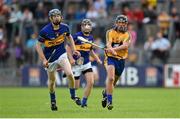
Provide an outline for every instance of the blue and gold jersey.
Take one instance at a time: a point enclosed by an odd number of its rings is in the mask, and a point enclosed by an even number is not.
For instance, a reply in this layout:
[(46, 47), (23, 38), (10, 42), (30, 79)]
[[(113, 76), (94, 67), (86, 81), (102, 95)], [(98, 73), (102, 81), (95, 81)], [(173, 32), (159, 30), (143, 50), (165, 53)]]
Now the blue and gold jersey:
[(66, 52), (64, 45), (64, 41), (66, 36), (70, 35), (70, 32), (68, 26), (65, 24), (61, 23), (59, 28), (58, 30), (54, 30), (52, 24), (50, 23), (48, 24), (44, 27), (43, 27), (39, 33), (39, 42), (42, 42), (44, 45), (45, 46), (43, 51), (46, 58), (47, 59), (49, 58), (52, 53), (54, 49), (56, 49), (55, 56), (54, 54), (52, 58), (51, 58), (50, 62), (52, 62), (58, 59), (62, 54)]
[[(111, 46), (114, 48), (115, 47), (117, 47), (123, 44), (123, 42), (128, 42), (126, 41), (130, 42), (130, 36), (129, 32), (121, 33), (117, 32), (113, 29), (111, 29), (107, 31), (106, 36), (106, 40), (111, 42)], [(106, 53), (107, 56), (109, 57), (113, 57), (119, 59), (126, 59), (128, 56), (128, 47), (127, 49), (116, 51), (117, 55), (115, 57), (114, 55), (110, 53)]]
[(94, 39), (92, 35), (86, 36), (81, 32), (77, 32), (77, 33), (73, 35), (74, 43), (75, 41), (76, 50), (77, 50), (81, 53), (81, 57), (82, 57), (84, 62), (82, 63), (84, 64), (88, 63), (90, 61), (89, 58), (90, 51), (92, 50), (92, 45), (87, 43), (85, 43), (77, 39), (78, 36), (80, 36), (86, 39), (91, 42), (94, 42)]

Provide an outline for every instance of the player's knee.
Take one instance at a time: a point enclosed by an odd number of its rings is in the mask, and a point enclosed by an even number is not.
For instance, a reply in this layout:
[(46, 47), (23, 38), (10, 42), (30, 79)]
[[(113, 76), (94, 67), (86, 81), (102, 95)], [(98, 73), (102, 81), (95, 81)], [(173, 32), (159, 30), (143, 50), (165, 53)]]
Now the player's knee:
[(50, 77), (49, 80), (51, 82), (55, 82), (55, 77), (53, 76), (54, 77)]
[(69, 74), (68, 73), (67, 78), (73, 79), (73, 77), (74, 79), (73, 74)]
[(75, 88), (76, 90), (79, 89), (80, 85), (79, 84), (75, 84)]
[(55, 82), (49, 82), (49, 85), (48, 85), (50, 92), (54, 92), (55, 88)]
[(78, 81), (78, 84), (75, 80), (75, 88), (76, 90), (79, 89), (80, 85)]
[(55, 82), (55, 74), (49, 74), (49, 78), (48, 76), (49, 79), (49, 82)]
[(70, 82), (74, 81), (73, 82), (75, 81), (74, 78), (73, 74), (69, 74), (68, 76), (67, 74), (67, 78)]
[(49, 73), (48, 77), (49, 75), (49, 82), (55, 82), (55, 74), (53, 73)]
[(114, 82), (114, 78), (113, 77), (109, 77), (108, 80), (109, 83), (113, 83)]
[(50, 87), (49, 88), (50, 92), (55, 92), (55, 90), (54, 86)]
[(55, 80), (53, 80), (49, 81), (50, 88), (51, 86), (52, 88), (55, 84)]
[(89, 80), (87, 83), (88, 87), (91, 87), (89, 88), (93, 87), (94, 83), (94, 80)]
[(67, 71), (69, 72), (66, 72), (66, 76), (69, 77), (73, 77), (73, 73), (71, 71)]

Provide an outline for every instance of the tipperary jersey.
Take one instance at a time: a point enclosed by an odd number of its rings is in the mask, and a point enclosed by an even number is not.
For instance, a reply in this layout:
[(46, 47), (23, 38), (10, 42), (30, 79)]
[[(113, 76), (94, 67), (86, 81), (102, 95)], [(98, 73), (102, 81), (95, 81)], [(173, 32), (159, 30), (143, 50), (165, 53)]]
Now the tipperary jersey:
[[(107, 31), (106, 36), (107, 41), (110, 41), (111, 42), (111, 46), (114, 48), (115, 47), (117, 47), (123, 44), (123, 42), (130, 41), (130, 34), (127, 32), (123, 33), (117, 32), (113, 29), (111, 29)], [(116, 58), (119, 59), (126, 59), (128, 56), (128, 47), (127, 49), (116, 51), (117, 55), (114, 55), (110, 53), (106, 53), (107, 56), (110, 57)]]
[(62, 54), (66, 52), (64, 45), (64, 41), (66, 36), (70, 35), (70, 32), (68, 26), (65, 24), (61, 23), (59, 28), (58, 30), (54, 30), (52, 24), (50, 23), (48, 24), (43, 28), (42, 29), (39, 34), (39, 42), (42, 42), (44, 45), (45, 46), (43, 51), (46, 58), (47, 60), (50, 57), (54, 49), (56, 49), (56, 51), (54, 55), (52, 57), (50, 61), (51, 62), (52, 62), (58, 59)]
[(87, 43), (85, 43), (77, 39), (78, 36), (80, 36), (86, 39), (91, 42), (95, 41), (94, 40), (92, 35), (86, 36), (82, 33), (84, 32), (77, 32), (77, 33), (73, 35), (74, 43), (75, 41), (76, 50), (77, 50), (81, 53), (81, 57), (80, 57), (83, 62), (80, 64), (86, 64), (90, 61), (89, 58), (90, 50), (92, 49), (92, 45)]

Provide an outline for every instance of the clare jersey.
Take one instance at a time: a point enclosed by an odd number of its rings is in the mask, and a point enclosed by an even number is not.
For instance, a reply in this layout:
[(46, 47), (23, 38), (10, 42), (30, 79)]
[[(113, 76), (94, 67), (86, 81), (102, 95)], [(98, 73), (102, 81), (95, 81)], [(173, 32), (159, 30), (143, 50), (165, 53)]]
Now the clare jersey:
[(86, 39), (91, 42), (94, 42), (94, 39), (92, 35), (86, 36), (81, 32), (77, 32), (77, 33), (73, 35), (73, 37), (75, 44), (76, 50), (77, 50), (81, 53), (81, 57), (82, 57), (84, 62), (82, 63), (84, 64), (88, 63), (90, 61), (89, 58), (90, 50), (92, 50), (92, 45), (87, 43), (85, 43), (77, 39), (78, 36), (80, 36)]
[(47, 24), (45, 27), (43, 27), (39, 33), (39, 38), (38, 40), (44, 44), (44, 48), (43, 51), (46, 58), (47, 60), (50, 57), (54, 49), (56, 49), (56, 51), (49, 62), (52, 62), (58, 59), (62, 54), (66, 52), (64, 45), (64, 41), (66, 36), (70, 35), (69, 27), (66, 24), (60, 23), (60, 25), (59, 29), (55, 30), (53, 28), (52, 23)]
[[(123, 44), (123, 42), (129, 41), (130, 43), (130, 34), (128, 32), (122, 33), (118, 32), (113, 29), (111, 29), (107, 31), (106, 36), (106, 40), (111, 42), (111, 46), (114, 48), (115, 47), (117, 47)], [(116, 51), (117, 55), (114, 55), (110, 53), (106, 53), (106, 56), (115, 58), (120, 59), (126, 59), (128, 56), (128, 47), (127, 49)]]

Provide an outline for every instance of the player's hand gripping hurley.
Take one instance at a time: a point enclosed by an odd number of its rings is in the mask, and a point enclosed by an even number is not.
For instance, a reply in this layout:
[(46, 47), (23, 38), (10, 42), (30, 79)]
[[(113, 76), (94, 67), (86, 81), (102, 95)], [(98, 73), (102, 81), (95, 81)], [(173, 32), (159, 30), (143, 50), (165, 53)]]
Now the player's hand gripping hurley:
[(47, 65), (46, 69), (51, 72), (55, 70), (57, 67), (57, 63), (55, 62), (49, 63), (49, 62), (52, 58), (54, 55), (56, 51), (56, 49), (54, 49), (47, 61), (48, 61), (48, 65)]

